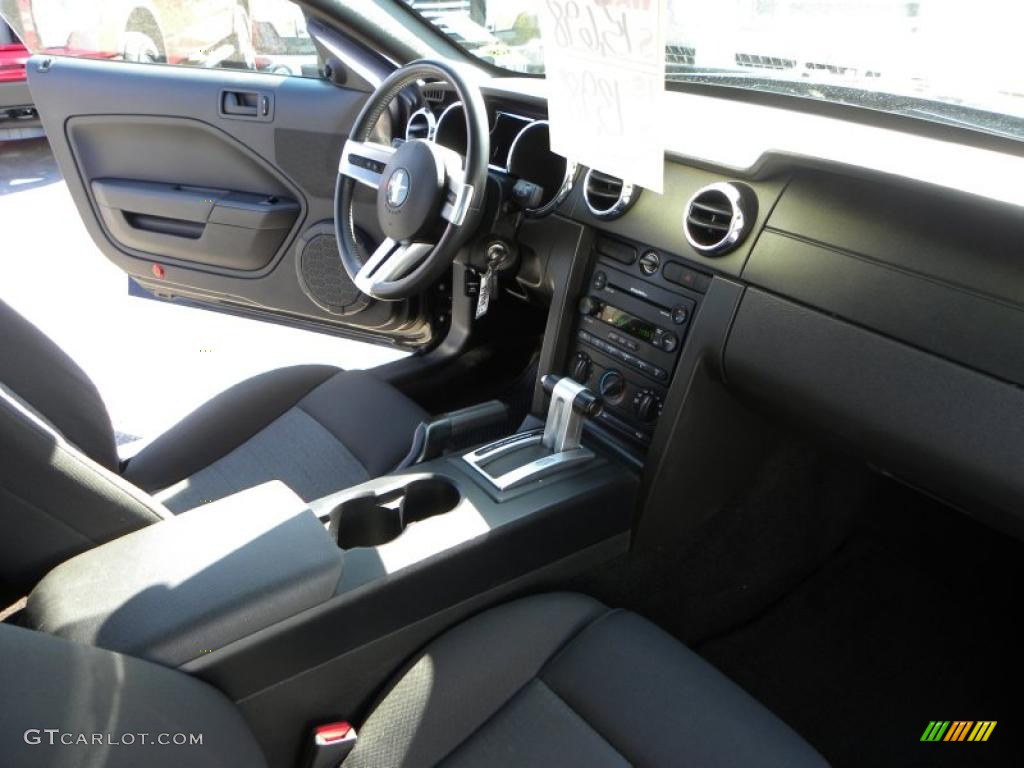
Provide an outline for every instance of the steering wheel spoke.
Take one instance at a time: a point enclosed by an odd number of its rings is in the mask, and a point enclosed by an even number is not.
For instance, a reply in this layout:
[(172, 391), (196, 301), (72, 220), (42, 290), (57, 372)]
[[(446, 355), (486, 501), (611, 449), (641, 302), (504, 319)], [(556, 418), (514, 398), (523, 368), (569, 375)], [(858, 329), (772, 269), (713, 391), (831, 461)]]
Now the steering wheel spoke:
[(465, 174), (460, 170), (453, 173), (449, 171), (445, 192), (445, 198), (441, 211), (441, 216), (455, 226), (462, 226), (473, 201), (475, 191), (473, 186), (465, 182)]
[(382, 182), (382, 175), (388, 162), (396, 151), (390, 146), (368, 141), (364, 142), (349, 140), (344, 145), (339, 168), (339, 173), (373, 189), (378, 189)]
[(357, 288), (367, 295), (374, 295), (373, 291), (377, 285), (397, 280), (406, 275), (433, 250), (435, 244), (423, 242), (397, 242), (390, 238), (386, 238), (369, 258), (356, 275), (353, 281)]
[(443, 205), (440, 213), (441, 217), (456, 226), (461, 226), (464, 222), (474, 197), (474, 187), (466, 182), (466, 174), (464, 168), (464, 158), (458, 153), (448, 148), (439, 146), (436, 149), (443, 159), (446, 180)]

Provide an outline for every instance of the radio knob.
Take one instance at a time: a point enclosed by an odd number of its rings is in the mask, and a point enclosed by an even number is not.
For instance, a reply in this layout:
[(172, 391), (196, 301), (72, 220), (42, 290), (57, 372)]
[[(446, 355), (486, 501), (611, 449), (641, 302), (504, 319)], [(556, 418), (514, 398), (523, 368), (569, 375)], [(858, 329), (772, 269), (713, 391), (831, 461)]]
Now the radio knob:
[(614, 369), (609, 369), (602, 376), (599, 383), (599, 390), (602, 396), (611, 401), (615, 401), (621, 398), (625, 390), (626, 380), (622, 373)]
[(579, 300), (579, 312), (584, 315), (591, 316), (598, 314), (602, 308), (601, 302), (589, 296), (585, 296)]
[(588, 355), (580, 352), (575, 358), (572, 369), (572, 378), (580, 384), (586, 384), (590, 376), (592, 368), (592, 362)]
[(659, 397), (653, 392), (649, 390), (643, 390), (634, 402), (634, 409), (637, 416), (643, 423), (651, 423), (656, 420), (659, 414), (662, 403)]

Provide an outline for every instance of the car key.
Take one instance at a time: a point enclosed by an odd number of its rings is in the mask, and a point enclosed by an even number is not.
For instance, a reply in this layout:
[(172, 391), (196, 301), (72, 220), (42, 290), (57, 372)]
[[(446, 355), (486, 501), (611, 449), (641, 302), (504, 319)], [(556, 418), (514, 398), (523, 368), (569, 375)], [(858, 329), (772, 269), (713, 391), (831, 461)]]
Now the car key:
[(491, 301), (497, 301), (498, 287), (498, 273), (508, 262), (512, 254), (506, 245), (500, 241), (494, 241), (487, 249), (487, 267), (482, 277), (476, 310), (475, 319), (480, 319), (488, 312)]
[(490, 261), (484, 274), (481, 279), (477, 305), (475, 319), (480, 319), (487, 313), (491, 301), (492, 293), (496, 293), (498, 285), (498, 280), (497, 273), (494, 262)]

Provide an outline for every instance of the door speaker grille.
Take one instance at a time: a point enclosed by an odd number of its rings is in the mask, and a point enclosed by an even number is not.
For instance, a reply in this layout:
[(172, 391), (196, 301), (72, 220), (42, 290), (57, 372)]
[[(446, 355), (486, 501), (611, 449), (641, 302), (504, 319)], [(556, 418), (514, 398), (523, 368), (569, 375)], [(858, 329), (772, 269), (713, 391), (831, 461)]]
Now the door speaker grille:
[(297, 263), (301, 287), (308, 297), (320, 307), (333, 314), (349, 315), (362, 309), (367, 305), (366, 297), (357, 289), (342, 266), (333, 226), (329, 223), (322, 223), (308, 230), (300, 239), (297, 245), (298, 251)]

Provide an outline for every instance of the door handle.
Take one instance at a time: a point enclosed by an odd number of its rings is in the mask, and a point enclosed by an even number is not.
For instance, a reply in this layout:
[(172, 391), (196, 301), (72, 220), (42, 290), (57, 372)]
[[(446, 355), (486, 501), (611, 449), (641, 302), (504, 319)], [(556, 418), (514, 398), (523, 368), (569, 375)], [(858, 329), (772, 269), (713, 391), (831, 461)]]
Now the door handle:
[(267, 95), (252, 91), (223, 90), (220, 94), (220, 113), (225, 117), (260, 119), (266, 120), (271, 118), (271, 98)]

